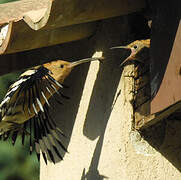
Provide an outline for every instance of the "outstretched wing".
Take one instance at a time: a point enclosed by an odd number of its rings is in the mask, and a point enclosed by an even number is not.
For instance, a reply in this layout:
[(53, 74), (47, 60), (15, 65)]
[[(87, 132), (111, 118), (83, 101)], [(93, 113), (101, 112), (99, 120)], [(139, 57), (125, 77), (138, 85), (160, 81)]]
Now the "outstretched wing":
[[(30, 151), (30, 155), (34, 149), (39, 160), (40, 155), (40, 151), (42, 151), (42, 154), (45, 161), (47, 164), (47, 157), (55, 163), (54, 155), (56, 154), (58, 157), (62, 159), (62, 157), (58, 150), (60, 147), (65, 151), (67, 151), (61, 142), (61, 136), (66, 137), (63, 133), (56, 125), (54, 121), (51, 117), (49, 113), (49, 109), (50, 105), (49, 100), (50, 97), (54, 97), (54, 93), (58, 94), (64, 98), (68, 98), (58, 91), (59, 88), (63, 88), (63, 86), (51, 76), (51, 72), (46, 68), (42, 66), (40, 66), (35, 69), (29, 70), (25, 73), (21, 75), (19, 79), (11, 86), (3, 100), (0, 105), (2, 120), (0, 123), (0, 128), (2, 133), (3, 140), (7, 140), (10, 136), (12, 139), (12, 143), (15, 144), (18, 134), (22, 136), (22, 143), (23, 145), (26, 134), (29, 138)], [(61, 103), (56, 98), (55, 100), (59, 103)], [(1, 126), (1, 124), (6, 124), (4, 125), (8, 127)]]

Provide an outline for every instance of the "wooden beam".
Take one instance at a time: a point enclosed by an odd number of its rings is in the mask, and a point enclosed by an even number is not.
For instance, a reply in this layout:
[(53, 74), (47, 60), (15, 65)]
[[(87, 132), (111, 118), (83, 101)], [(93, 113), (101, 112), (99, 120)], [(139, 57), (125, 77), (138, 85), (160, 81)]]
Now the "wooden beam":
[(148, 115), (148, 116), (143, 118), (138, 121), (137, 120), (136, 129), (141, 130), (150, 126), (153, 125), (161, 120), (162, 120), (166, 118), (170, 115), (175, 112), (181, 108), (181, 101), (180, 101), (176, 103), (169, 107), (168, 107), (162, 111), (154, 114)]
[(181, 76), (180, 72), (181, 64), (181, 43), (180, 45), (181, 39), (181, 25), (180, 21), (181, 13), (180, 9), (181, 5), (181, 0), (176, 0), (174, 1), (150, 1), (151, 5), (155, 12), (154, 17), (152, 22), (151, 45), (151, 53), (150, 70), (151, 92), (152, 101), (151, 104), (151, 114), (159, 112), (176, 103), (181, 100)]
[[(123, 15), (137, 11), (141, 9), (145, 6), (144, 0), (135, 0), (130, 3), (128, 0), (114, 0), (110, 1), (104, 0), (91, 0), (93, 1), (85, 0), (75, 0), (71, 1), (61, 0), (42, 0), (38, 1), (39, 3), (35, 0), (30, 0), (26, 1), (22, 1), (6, 4), (0, 5), (0, 9), (4, 9), (0, 13), (0, 24), (2, 28), (4, 25), (9, 24), (8, 31), (6, 36), (3, 41), (2, 45), (0, 45), (0, 54), (5, 54), (12, 53), (58, 44), (72, 41), (84, 38), (90, 36), (90, 33), (92, 33), (96, 23), (93, 23), (91, 28), (89, 22), (93, 22), (99, 20), (118, 16)], [(38, 5), (41, 8), (37, 8)]]
[[(162, 80), (158, 92), (151, 102), (151, 114), (153, 114), (159, 112), (168, 107), (180, 101), (181, 99), (181, 57), (181, 21), (179, 24), (175, 38), (170, 56), (168, 63), (168, 64), (166, 67), (164, 75), (163, 80), (161, 79), (158, 81)], [(160, 65), (163, 62), (159, 62)], [(163, 69), (164, 71), (164, 65), (163, 67), (162, 71)], [(161, 70), (160, 68), (159, 71), (161, 71)]]

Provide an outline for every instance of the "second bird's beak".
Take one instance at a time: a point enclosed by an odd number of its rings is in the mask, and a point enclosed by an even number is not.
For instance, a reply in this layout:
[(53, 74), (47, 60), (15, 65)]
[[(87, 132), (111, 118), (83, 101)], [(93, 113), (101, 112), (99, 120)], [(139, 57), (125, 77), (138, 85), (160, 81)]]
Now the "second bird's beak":
[(89, 62), (94, 61), (100, 60), (98, 61), (100, 61), (104, 59), (103, 57), (98, 57), (100, 58), (87, 58), (83, 59), (70, 63), (69, 67), (70, 65), (70, 68), (72, 68), (78, 65)]
[(131, 48), (130, 48), (126, 46), (115, 46), (117, 47), (113, 47), (109, 49), (127, 49), (131, 51), (131, 54), (120, 64), (121, 68), (128, 60), (132, 60), (131, 59), (134, 54)]
[(115, 46), (117, 47), (112, 47), (109, 49), (129, 49), (130, 51), (130, 48), (126, 46)]

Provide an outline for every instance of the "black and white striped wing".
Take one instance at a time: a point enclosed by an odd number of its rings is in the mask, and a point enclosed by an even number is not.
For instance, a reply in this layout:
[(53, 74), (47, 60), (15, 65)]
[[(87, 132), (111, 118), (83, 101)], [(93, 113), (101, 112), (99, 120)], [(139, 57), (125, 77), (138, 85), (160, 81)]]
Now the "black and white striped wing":
[[(25, 121), (19, 129), (17, 127), (6, 132), (2, 135), (4, 140), (8, 139), (8, 137), (12, 137), (12, 143), (15, 144), (17, 136), (21, 133), (22, 139), (22, 143), (23, 145), (26, 134), (29, 138), (30, 150), (30, 155), (34, 149), (39, 160), (40, 155), (40, 151), (41, 151), (44, 159), (47, 164), (47, 158), (51, 159), (55, 164), (55, 153), (61, 160), (62, 157), (58, 149), (61, 148), (65, 151), (67, 151), (61, 142), (61, 136), (65, 137), (61, 130), (57, 127), (54, 121), (51, 117), (49, 113), (49, 109), (50, 105), (49, 100), (46, 96), (44, 92), (48, 91), (53, 98), (53, 92), (55, 92), (64, 98), (69, 98), (58, 92), (56, 86), (63, 89), (63, 86), (53, 78), (50, 74), (49, 70), (42, 66), (38, 68), (33, 70), (29, 70), (28, 75), (24, 74), (25, 75), (20, 76), (19, 80), (11, 86), (8, 92), (2, 102), (0, 106), (2, 117), (12, 115), (14, 109), (21, 103), (24, 112), (27, 108), (31, 115), (31, 109), (33, 109), (34, 116), (27, 121)], [(45, 104), (41, 104), (41, 99), (44, 99)], [(59, 103), (61, 103), (56, 98), (55, 100)], [(15, 100), (12, 104), (13, 97)], [(39, 106), (39, 110), (35, 107)], [(16, 124), (13, 125), (16, 126)]]

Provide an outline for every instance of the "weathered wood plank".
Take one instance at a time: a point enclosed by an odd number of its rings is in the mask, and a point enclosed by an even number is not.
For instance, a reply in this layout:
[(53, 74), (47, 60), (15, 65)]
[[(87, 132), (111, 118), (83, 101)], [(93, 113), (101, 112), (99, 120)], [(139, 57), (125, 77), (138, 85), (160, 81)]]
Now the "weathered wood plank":
[[(37, 4), (33, 4), (33, 0), (26, 1), (21, 1), (14, 3), (8, 5), (4, 4), (0, 6), (0, 25), (11, 23), (11, 26), (9, 26), (7, 35), (5, 39), (0, 47), (0, 54), (5, 54), (18, 52), (63, 43), (85, 38), (90, 36), (90, 26), (87, 26), (87, 30), (82, 33), (82, 28), (79, 28), (74, 31), (71, 30), (72, 26), (79, 24), (83, 24), (99, 20), (118, 16), (127, 14), (138, 11), (143, 8), (145, 4), (144, 0), (136, 0), (131, 2), (131, 3), (127, 0), (114, 0), (110, 1), (104, 0), (94, 0), (90, 1), (86, 0), (72, 0), (74, 1), (58, 0), (42, 0), (42, 5)], [(1, 18), (1, 8), (3, 13)], [(37, 6), (41, 6), (40, 10)], [(68, 30), (68, 33), (64, 32)], [(93, 22), (93, 27), (95, 24)], [(4, 9), (3, 7), (7, 7)]]
[(157, 113), (146, 116), (146, 117), (139, 120), (136, 125), (136, 129), (137, 129), (141, 130), (150, 126), (156, 123), (161, 120), (165, 119), (166, 118), (170, 115), (175, 112), (181, 108), (181, 101), (178, 102), (162, 111)]

